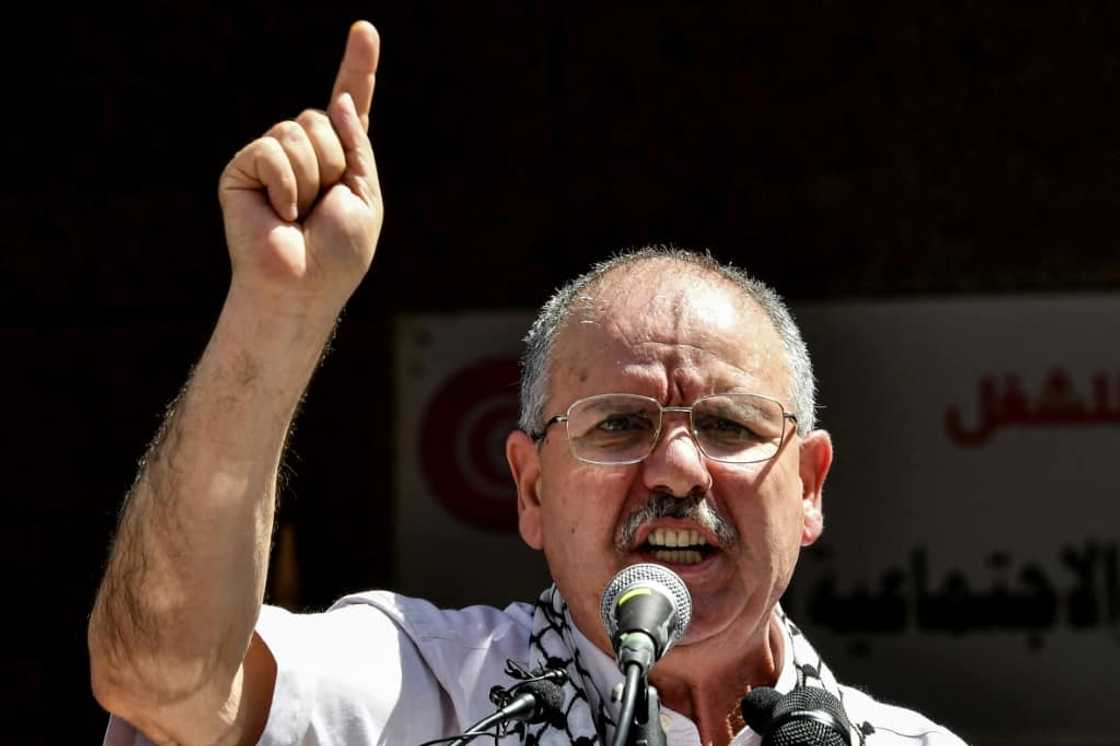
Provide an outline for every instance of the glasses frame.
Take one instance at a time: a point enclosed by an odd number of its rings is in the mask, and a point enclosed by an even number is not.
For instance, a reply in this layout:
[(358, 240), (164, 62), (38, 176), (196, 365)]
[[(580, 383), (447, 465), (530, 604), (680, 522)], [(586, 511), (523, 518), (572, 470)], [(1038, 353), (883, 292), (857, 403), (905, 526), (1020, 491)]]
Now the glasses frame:
[[(543, 440), (551, 426), (558, 423), (564, 423), (568, 442), (569, 451), (574, 458), (585, 463), (606, 466), (632, 465), (644, 461), (656, 448), (659, 442), (665, 413), (679, 413), (688, 415), (688, 431), (698, 450), (705, 458), (723, 463), (742, 464), (764, 463), (773, 459), (782, 451), (787, 438), (788, 429), (784, 426), (787, 420), (793, 423), (795, 433), (798, 422), (796, 415), (788, 412), (780, 401), (772, 397), (751, 393), (729, 392), (708, 395), (698, 398), (689, 406), (664, 406), (656, 399), (644, 395), (619, 392), (588, 396), (574, 401), (563, 414), (556, 415), (548, 419), (538, 433), (530, 434), (531, 439), (538, 443)], [(574, 450), (568, 424), (572, 410), (578, 406), (592, 401), (617, 396), (623, 396), (646, 401), (659, 408), (657, 428), (648, 451), (639, 458), (622, 461), (600, 461), (578, 456)], [(697, 403), (713, 398), (727, 396), (748, 396), (768, 401), (777, 405), (781, 411), (783, 424), (782, 433), (774, 453), (765, 458), (743, 461), (716, 457), (709, 454), (702, 444), (696, 430), (693, 414), (693, 410)]]

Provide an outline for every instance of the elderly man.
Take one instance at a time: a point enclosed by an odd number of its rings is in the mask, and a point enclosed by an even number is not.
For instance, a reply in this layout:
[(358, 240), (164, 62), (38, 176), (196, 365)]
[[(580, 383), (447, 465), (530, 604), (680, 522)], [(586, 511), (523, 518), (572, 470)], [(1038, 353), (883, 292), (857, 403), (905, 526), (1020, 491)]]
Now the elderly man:
[(617, 257), (568, 285), (549, 301), (527, 337), (520, 430), (509, 435), (506, 452), (517, 490), (521, 536), (545, 555), (555, 583), (533, 604), (449, 611), (383, 591), (353, 595), (323, 614), (297, 615), (262, 605), (278, 468), (288, 427), (342, 307), (373, 260), (383, 207), (367, 130), (379, 41), (372, 25), (358, 22), (352, 29), (329, 107), (279, 124), (235, 155), (220, 179), (220, 194), (233, 269), (230, 290), (210, 343), (154, 442), (129, 496), (88, 630), (94, 695), (113, 714), (106, 743), (414, 744), (458, 733), (490, 711), (489, 687), (513, 684), (506, 662), (566, 668), (562, 707), (545, 722), (515, 730), (508, 738), (551, 743), (596, 743), (612, 737), (619, 714), (610, 692), (621, 679), (599, 616), (600, 595), (612, 575), (635, 562), (658, 562), (680, 574), (692, 596), (695, 614), (683, 640), (651, 672), (664, 704), (662, 721), (671, 744), (752, 743), (759, 738), (739, 718), (739, 700), (754, 687), (820, 686), (842, 699), (859, 739), (871, 743), (959, 743), (959, 739), (914, 712), (879, 704), (863, 693), (841, 686), (778, 605), (800, 551), (822, 533), (822, 488), (833, 457), (829, 434), (814, 428), (813, 378), (806, 349), (783, 302), (765, 286), (704, 256), (671, 250), (647, 250)]

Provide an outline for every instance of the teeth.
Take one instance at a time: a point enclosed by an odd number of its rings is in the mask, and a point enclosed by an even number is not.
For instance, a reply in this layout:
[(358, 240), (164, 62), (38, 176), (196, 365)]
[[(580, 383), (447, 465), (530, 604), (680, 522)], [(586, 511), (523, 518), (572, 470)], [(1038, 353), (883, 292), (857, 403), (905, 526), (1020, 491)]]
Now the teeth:
[(655, 550), (652, 554), (656, 560), (670, 564), (680, 564), (685, 565), (698, 564), (702, 559), (701, 553), (696, 550), (684, 550), (675, 549), (671, 550)]
[(657, 547), (673, 547), (704, 546), (708, 545), (706, 538), (695, 529), (676, 529), (660, 527), (651, 532), (647, 540), (650, 545)]

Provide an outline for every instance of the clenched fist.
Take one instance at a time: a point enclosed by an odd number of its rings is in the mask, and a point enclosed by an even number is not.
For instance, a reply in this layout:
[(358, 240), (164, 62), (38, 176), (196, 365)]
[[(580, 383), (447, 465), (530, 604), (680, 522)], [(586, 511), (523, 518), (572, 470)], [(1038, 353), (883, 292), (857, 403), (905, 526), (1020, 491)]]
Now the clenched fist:
[(367, 133), (379, 51), (379, 36), (372, 25), (363, 21), (352, 25), (327, 111), (307, 109), (294, 120), (281, 122), (237, 153), (224, 170), (218, 186), (233, 273), (230, 292), (246, 293), (253, 304), (284, 304), (284, 311), (336, 315), (363, 277), (372, 260), (383, 219), (382, 199), (372, 148)]

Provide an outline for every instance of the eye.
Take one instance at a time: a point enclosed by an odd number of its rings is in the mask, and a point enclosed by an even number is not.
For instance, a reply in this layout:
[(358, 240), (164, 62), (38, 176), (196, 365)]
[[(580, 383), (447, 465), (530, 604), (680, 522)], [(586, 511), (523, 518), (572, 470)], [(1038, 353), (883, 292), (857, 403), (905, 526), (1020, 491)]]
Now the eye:
[(710, 415), (699, 419), (696, 424), (697, 430), (708, 436), (726, 440), (734, 439), (739, 440), (758, 439), (762, 437), (748, 424), (724, 417)]
[(738, 432), (750, 429), (740, 423), (724, 418), (711, 418), (711, 422), (707, 423), (707, 428), (713, 430), (732, 432)]
[(646, 431), (651, 429), (652, 425), (649, 419), (641, 414), (633, 413), (617, 413), (606, 416), (597, 424), (595, 429), (607, 433), (622, 433), (638, 431)]

